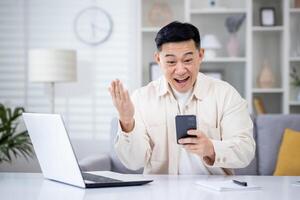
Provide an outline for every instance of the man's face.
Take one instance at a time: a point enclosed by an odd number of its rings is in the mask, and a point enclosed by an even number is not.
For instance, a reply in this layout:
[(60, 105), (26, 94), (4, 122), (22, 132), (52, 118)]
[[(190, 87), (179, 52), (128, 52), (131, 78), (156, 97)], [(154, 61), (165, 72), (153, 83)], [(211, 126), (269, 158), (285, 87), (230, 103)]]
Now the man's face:
[(196, 80), (204, 54), (204, 49), (197, 49), (193, 40), (187, 40), (189, 41), (177, 42), (172, 42), (163, 44), (160, 51), (155, 54), (155, 58), (157, 62), (161, 67), (165, 77), (170, 85), (177, 91), (183, 93), (189, 91), (193, 86)]

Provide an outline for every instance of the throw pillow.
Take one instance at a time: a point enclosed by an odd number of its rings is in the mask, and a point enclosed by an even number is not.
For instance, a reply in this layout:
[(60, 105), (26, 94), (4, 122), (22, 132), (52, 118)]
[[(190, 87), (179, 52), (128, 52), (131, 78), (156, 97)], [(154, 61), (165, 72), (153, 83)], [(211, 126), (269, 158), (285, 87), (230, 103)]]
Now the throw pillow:
[(283, 137), (278, 155), (276, 167), (274, 173), (275, 176), (299, 176), (300, 174), (300, 132), (290, 129), (285, 129), (285, 131)]

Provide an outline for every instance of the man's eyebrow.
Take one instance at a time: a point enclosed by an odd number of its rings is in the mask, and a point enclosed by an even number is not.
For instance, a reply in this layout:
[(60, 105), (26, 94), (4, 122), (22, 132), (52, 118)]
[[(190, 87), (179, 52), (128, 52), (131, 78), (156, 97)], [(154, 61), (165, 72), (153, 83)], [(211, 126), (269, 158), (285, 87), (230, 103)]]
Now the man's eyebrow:
[(166, 54), (165, 57), (175, 57), (175, 55), (171, 54)]
[[(183, 55), (183, 56), (192, 55), (193, 55), (193, 52), (188, 52)], [(175, 55), (171, 54), (166, 54), (165, 57), (175, 57)]]
[(191, 55), (193, 55), (193, 52), (188, 52), (184, 54), (184, 56)]

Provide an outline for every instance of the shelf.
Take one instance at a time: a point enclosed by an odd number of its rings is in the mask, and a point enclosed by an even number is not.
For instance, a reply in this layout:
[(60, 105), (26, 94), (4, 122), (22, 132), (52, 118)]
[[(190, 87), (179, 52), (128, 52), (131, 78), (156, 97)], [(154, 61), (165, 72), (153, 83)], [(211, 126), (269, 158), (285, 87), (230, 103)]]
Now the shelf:
[(191, 14), (246, 14), (246, 9), (240, 8), (229, 9), (227, 8), (217, 8), (213, 9), (191, 9)]
[(143, 27), (142, 30), (142, 32), (149, 33), (156, 33), (161, 29), (158, 27)]
[(296, 14), (294, 13), (300, 14), (300, 8), (290, 8), (290, 13), (292, 14)]
[(291, 57), (289, 58), (290, 62), (300, 62), (300, 57)]
[(246, 62), (246, 58), (244, 57), (218, 57), (210, 59), (205, 59), (204, 58), (203, 63), (221, 63), (226, 62), (224, 63), (237, 62)]
[(289, 104), (291, 106), (300, 106), (300, 101), (290, 101)]
[(282, 93), (285, 91), (281, 88), (253, 88), (252, 92), (255, 93)]
[(252, 30), (255, 31), (260, 32), (267, 31), (265, 32), (270, 31), (283, 31), (283, 26), (268, 26), (270, 27), (266, 26), (253, 26)]

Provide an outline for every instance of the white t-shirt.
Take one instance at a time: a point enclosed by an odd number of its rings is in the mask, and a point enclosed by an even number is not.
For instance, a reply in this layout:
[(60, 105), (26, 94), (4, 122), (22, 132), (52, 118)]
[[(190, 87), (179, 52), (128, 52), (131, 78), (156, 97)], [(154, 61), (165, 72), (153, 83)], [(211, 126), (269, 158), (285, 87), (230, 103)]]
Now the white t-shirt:
[[(182, 147), (180, 149), (179, 162), (178, 173), (181, 174), (197, 174), (206, 175), (210, 174), (206, 167), (204, 166), (203, 162), (198, 155), (191, 153), (187, 151)], [(172, 88), (173, 93), (177, 101), (180, 114), (184, 114), (184, 107), (190, 98), (192, 94), (192, 89), (185, 93), (181, 93)]]

